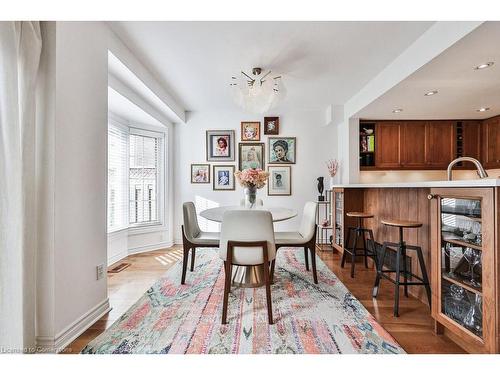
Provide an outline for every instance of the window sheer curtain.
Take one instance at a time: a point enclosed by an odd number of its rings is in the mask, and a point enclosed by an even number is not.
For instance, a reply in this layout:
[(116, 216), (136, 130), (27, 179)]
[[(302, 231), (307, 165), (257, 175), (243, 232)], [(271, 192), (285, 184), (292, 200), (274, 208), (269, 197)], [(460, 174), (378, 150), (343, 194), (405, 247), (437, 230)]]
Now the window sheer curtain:
[(35, 92), (42, 42), (39, 22), (0, 22), (0, 347), (4, 350), (17, 350), (34, 347), (35, 327), (35, 283), (36, 237), (35, 162)]

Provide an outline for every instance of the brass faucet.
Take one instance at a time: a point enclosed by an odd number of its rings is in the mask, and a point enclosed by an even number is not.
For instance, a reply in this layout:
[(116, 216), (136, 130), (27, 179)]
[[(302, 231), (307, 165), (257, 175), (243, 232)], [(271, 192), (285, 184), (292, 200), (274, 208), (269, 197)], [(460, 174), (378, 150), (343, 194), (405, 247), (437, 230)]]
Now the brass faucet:
[(455, 159), (448, 165), (447, 172), (447, 177), (448, 181), (452, 181), (452, 172), (453, 166), (459, 162), (466, 161), (473, 162), (476, 167), (478, 176), (482, 179), (488, 177), (487, 173), (481, 164), (477, 159), (470, 157), (460, 157)]

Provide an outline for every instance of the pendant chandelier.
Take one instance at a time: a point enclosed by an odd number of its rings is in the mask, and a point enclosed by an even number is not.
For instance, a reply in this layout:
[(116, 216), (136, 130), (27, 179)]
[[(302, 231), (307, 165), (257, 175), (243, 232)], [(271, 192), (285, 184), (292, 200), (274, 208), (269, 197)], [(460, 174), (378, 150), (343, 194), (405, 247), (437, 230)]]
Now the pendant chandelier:
[(248, 74), (242, 71), (239, 77), (232, 77), (231, 84), (233, 99), (238, 106), (249, 112), (260, 114), (266, 113), (277, 105), (286, 95), (286, 90), (283, 84), (281, 76), (273, 76), (270, 70), (264, 74), (261, 68), (252, 68), (252, 74)]

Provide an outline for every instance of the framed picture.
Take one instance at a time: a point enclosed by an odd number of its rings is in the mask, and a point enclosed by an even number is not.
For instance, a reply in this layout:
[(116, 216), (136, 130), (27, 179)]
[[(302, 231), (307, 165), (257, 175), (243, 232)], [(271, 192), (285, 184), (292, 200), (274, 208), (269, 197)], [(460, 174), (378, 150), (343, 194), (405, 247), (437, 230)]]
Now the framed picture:
[(264, 117), (264, 134), (267, 135), (278, 135), (279, 133), (279, 117)]
[(210, 165), (208, 164), (191, 164), (191, 183), (210, 183)]
[(259, 168), (264, 169), (264, 159), (265, 155), (264, 150), (265, 146), (264, 143), (239, 143), (239, 170), (241, 171), (245, 169), (252, 168), (256, 169)]
[(234, 175), (235, 171), (235, 165), (213, 165), (213, 190), (235, 190), (235, 179)]
[(235, 134), (234, 130), (207, 130), (206, 135), (206, 143), (207, 161), (235, 161)]
[(296, 137), (270, 137), (268, 139), (269, 155), (268, 159), (270, 164), (296, 164)]
[(241, 140), (244, 141), (260, 141), (260, 122), (241, 122)]
[(268, 178), (268, 195), (274, 195), (291, 196), (291, 166), (268, 166), (269, 177)]

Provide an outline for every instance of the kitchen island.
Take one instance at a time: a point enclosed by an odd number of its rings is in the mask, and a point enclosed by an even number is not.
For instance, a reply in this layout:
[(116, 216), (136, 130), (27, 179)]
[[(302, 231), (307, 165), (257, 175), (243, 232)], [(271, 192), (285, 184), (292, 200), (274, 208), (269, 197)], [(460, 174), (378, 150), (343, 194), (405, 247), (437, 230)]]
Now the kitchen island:
[[(343, 252), (348, 228), (355, 225), (355, 220), (345, 214), (350, 211), (362, 211), (372, 213), (374, 217), (365, 221), (364, 226), (373, 230), (377, 248), (385, 241), (398, 242), (398, 229), (382, 225), (381, 219), (394, 218), (422, 222), (422, 228), (405, 230), (405, 240), (408, 244), (421, 246), (424, 256), (424, 261), (431, 281), (432, 297), (432, 315), (436, 322), (436, 334), (445, 333), (470, 352), (481, 352), (498, 353), (500, 348), (499, 327), (499, 313), (500, 287), (499, 244), (500, 222), (499, 217), (500, 179), (479, 179), (471, 180), (335, 185), (332, 190), (332, 219), (334, 226), (333, 245), (339, 252)], [(427, 304), (424, 287), (410, 287), (409, 293)], [(420, 276), (415, 253), (409, 252), (407, 261), (416, 274)], [(390, 264), (392, 253), (385, 260), (384, 265)], [(392, 284), (384, 284), (382, 288), (393, 288)]]

